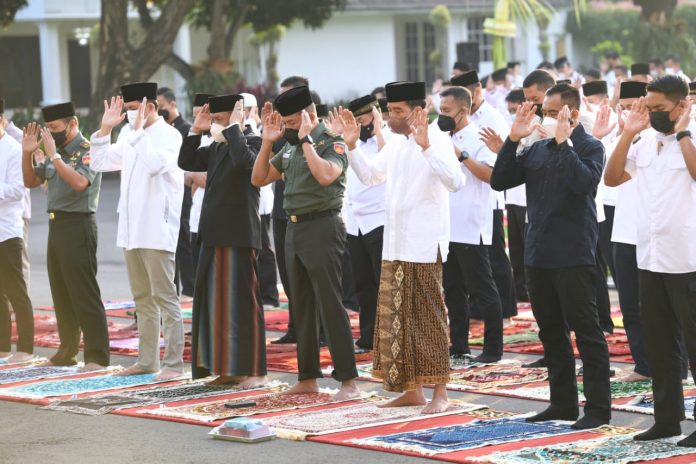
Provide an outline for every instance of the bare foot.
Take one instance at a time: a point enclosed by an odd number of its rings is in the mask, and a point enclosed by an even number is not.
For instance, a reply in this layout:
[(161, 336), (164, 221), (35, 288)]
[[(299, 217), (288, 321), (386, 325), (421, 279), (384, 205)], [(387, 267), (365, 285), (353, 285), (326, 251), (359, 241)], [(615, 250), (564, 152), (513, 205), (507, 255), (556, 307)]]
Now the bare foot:
[(175, 370), (167, 369), (162, 369), (158, 375), (155, 378), (156, 381), (161, 381), (174, 380), (183, 377), (183, 372)]
[(316, 379), (308, 379), (300, 381), (293, 386), (281, 394), (300, 394), (319, 393), (319, 388)]
[(511, 318), (507, 318), (503, 319), (503, 328), (506, 328), (511, 326), (515, 324), (514, 323)]
[(346, 401), (360, 398), (361, 392), (353, 379), (348, 381), (343, 381), (339, 392), (332, 396), (333, 401)]
[(33, 354), (31, 354), (23, 352), (18, 352), (13, 355), (6, 361), (9, 363), (20, 363), (29, 361), (34, 358)]
[(432, 400), (422, 411), (423, 414), (435, 414), (445, 412), (449, 406), (447, 395), (446, 386), (444, 385), (436, 385), (434, 391)]
[(378, 404), (377, 406), (383, 408), (397, 407), (414, 406), (419, 406), (426, 405), (427, 401), (425, 397), (421, 388), (417, 388), (419, 389), (404, 392), (403, 394), (396, 398), (392, 400), (385, 403)]
[(207, 385), (215, 386), (218, 385), (236, 385), (245, 380), (247, 378), (243, 376), (218, 376), (217, 378), (207, 383)]
[(625, 382), (633, 382), (646, 381), (651, 379), (650, 377), (644, 376), (636, 372), (630, 372), (620, 378), (620, 381)]
[[(112, 375), (117, 376), (122, 376), (139, 375), (152, 373), (154, 372), (142, 368), (137, 364), (135, 364)], [(86, 368), (92, 363), (85, 365), (85, 369)], [(100, 368), (103, 366), (96, 365)]]
[(237, 384), (237, 387), (241, 389), (250, 389), (259, 387), (263, 386), (269, 382), (266, 376), (250, 376), (245, 379)]

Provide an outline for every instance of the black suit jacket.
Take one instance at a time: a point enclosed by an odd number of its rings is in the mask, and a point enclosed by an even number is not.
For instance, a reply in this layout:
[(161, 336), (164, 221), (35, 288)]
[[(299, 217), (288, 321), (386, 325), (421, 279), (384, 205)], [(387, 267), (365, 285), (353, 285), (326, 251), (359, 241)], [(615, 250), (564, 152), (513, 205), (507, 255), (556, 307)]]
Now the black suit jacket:
[(227, 143), (215, 142), (208, 146), (200, 147), (201, 135), (190, 135), (184, 138), (177, 163), (183, 170), (191, 172), (207, 172), (207, 179), (200, 220), (198, 234), (204, 245), (214, 247), (225, 247), (234, 246), (261, 249), (261, 221), (259, 213), (259, 189), (251, 185), (251, 172), (262, 143), (261, 137), (251, 135), (251, 131), (243, 133), (237, 124), (222, 131)]

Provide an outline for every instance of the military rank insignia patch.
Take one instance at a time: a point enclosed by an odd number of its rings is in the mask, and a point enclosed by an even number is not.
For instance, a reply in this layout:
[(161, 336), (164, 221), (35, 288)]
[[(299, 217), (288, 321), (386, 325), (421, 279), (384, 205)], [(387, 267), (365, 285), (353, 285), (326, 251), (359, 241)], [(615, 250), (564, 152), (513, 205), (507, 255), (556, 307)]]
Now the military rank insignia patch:
[(344, 154), (346, 150), (345, 149), (345, 145), (344, 143), (336, 142), (334, 143), (333, 144), (333, 148), (335, 152), (336, 153), (340, 155)]
[(84, 154), (81, 159), (83, 165), (89, 165), (90, 161), (90, 157), (89, 153), (85, 154)]

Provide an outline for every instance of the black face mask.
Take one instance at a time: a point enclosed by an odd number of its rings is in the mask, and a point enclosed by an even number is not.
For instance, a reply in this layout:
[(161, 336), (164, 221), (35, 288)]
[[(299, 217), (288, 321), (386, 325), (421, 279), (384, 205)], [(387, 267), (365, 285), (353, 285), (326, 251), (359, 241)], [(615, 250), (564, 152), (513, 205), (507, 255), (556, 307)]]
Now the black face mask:
[(535, 109), (536, 107), (535, 113), (538, 117), (543, 119), (543, 117), (542, 104), (535, 104)]
[(446, 115), (439, 115), (437, 123), (441, 131), (446, 132), (450, 132), (454, 130), (456, 126), (456, 122), (454, 118)]
[(292, 129), (286, 128), (284, 132), (284, 137), (288, 143), (292, 144), (290, 145), (296, 146), (300, 144), (299, 131), (298, 129)]
[(165, 121), (169, 121), (168, 120), (170, 116), (170, 112), (168, 110), (164, 109), (159, 109), (158, 112), (159, 115), (163, 117)]
[(672, 121), (669, 116), (670, 112), (663, 111), (661, 112), (650, 112), (649, 115), (650, 123), (653, 129), (664, 134), (669, 133), (673, 131), (676, 123), (676, 121)]
[(55, 142), (57, 148), (59, 148), (66, 144), (67, 138), (67, 127), (66, 129), (60, 132), (51, 132), (51, 134)]
[(361, 126), (360, 129), (360, 133), (359, 137), (362, 142), (367, 142), (373, 135), (374, 129), (374, 125), (375, 124), (371, 123), (369, 125)]

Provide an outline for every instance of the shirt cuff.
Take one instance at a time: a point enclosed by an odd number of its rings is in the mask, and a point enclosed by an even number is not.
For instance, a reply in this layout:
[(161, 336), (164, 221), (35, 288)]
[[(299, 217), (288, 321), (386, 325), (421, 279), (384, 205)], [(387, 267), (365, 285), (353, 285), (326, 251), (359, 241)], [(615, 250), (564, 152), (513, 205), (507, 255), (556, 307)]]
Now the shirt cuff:
[(139, 143), (141, 139), (145, 136), (145, 132), (143, 128), (141, 128), (136, 131), (131, 132), (128, 136), (128, 143), (133, 147)]
[(435, 156), (435, 152), (433, 147), (432, 145), (427, 148), (428, 149), (422, 150), (422, 153), (426, 159), (431, 157)]
[(188, 133), (187, 136), (199, 136), (203, 134), (196, 132), (191, 129)]
[(98, 147), (104, 146), (105, 145), (109, 145), (111, 141), (111, 134), (106, 135), (102, 136), (96, 136), (97, 132), (93, 133), (90, 139), (90, 145), (93, 147), (97, 146)]

